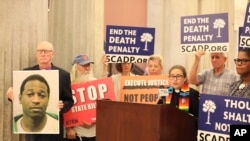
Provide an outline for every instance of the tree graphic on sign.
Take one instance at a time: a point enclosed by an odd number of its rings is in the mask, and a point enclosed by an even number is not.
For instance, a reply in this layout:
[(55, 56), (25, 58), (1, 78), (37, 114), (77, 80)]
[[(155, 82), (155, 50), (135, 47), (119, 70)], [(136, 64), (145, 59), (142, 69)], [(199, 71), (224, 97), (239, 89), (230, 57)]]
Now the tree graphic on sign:
[(145, 46), (143, 50), (148, 51), (147, 43), (152, 41), (153, 37), (150, 33), (143, 33), (141, 36), (141, 42), (145, 42)]
[(203, 110), (203, 112), (207, 112), (208, 113), (207, 118), (206, 124), (211, 124), (210, 121), (210, 113), (214, 113), (216, 108), (216, 107), (215, 103), (211, 100), (206, 100), (203, 104), (202, 112)]
[(226, 23), (225, 22), (223, 19), (216, 19), (213, 24), (213, 28), (218, 29), (218, 32), (217, 37), (222, 37), (220, 31), (221, 28), (224, 28)]

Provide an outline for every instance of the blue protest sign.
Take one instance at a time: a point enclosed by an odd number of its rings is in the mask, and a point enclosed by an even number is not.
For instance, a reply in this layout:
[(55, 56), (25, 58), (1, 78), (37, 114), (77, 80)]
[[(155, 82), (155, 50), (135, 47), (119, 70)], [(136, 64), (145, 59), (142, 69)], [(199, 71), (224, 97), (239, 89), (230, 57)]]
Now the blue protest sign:
[(198, 140), (201, 141), (215, 140), (218, 141), (229, 141), (230, 125), (235, 124), (250, 124), (250, 99), (246, 98), (233, 97), (227, 96), (214, 95), (206, 94), (201, 94), (200, 97), (199, 111), (198, 128)]
[(199, 50), (203, 50), (207, 52), (227, 52), (229, 47), (228, 39), (228, 14), (226, 13), (222, 13), (220, 14), (211, 14), (205, 15), (189, 16), (181, 17), (181, 52), (184, 53), (188, 53), (195, 52)]
[(105, 52), (107, 57), (107, 61), (110, 63), (146, 63), (147, 61), (148, 56), (154, 54), (154, 50), (155, 30), (154, 28), (136, 27), (122, 26), (117, 26), (109, 25), (107, 26), (106, 35), (106, 45)]
[(245, 19), (243, 29), (241, 32), (240, 38), (239, 47), (243, 48), (244, 47), (250, 47), (250, 3), (248, 3), (246, 10)]
[(239, 36), (238, 40), (238, 44), (237, 48), (239, 48), (236, 50), (240, 50), (244, 48), (244, 46), (243, 48), (240, 44), (241, 40), (240, 42), (242, 31), (243, 31), (243, 27), (239, 27), (239, 31), (238, 38)]

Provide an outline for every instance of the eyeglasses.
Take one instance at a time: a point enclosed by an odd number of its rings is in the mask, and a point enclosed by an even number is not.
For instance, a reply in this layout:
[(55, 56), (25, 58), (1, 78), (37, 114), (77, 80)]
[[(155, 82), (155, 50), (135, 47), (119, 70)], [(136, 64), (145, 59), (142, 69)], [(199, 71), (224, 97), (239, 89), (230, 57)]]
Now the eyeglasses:
[(52, 52), (52, 50), (38, 50), (36, 51), (40, 54), (44, 53), (45, 54), (49, 54), (47, 53)]
[(239, 64), (245, 65), (246, 63), (250, 61), (250, 59), (234, 59), (234, 61), (236, 65)]
[(170, 75), (169, 78), (170, 80), (174, 80), (175, 79), (179, 80), (185, 76), (181, 75)]

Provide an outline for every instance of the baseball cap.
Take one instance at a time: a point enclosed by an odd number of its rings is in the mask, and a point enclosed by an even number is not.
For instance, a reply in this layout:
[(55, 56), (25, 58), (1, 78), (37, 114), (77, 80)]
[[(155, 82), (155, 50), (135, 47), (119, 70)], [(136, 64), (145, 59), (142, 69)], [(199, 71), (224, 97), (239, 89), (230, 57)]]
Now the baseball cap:
[(78, 64), (85, 65), (90, 63), (94, 64), (94, 62), (90, 60), (88, 56), (86, 55), (79, 55), (75, 57), (72, 64), (75, 65), (73, 64)]

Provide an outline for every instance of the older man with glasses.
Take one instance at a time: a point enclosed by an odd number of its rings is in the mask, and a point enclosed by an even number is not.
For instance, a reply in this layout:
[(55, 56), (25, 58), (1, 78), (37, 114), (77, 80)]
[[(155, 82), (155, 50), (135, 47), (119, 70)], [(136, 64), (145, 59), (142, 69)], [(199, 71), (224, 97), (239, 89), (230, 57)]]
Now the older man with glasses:
[[(31, 67), (26, 68), (23, 70), (58, 70), (59, 72), (59, 101), (54, 101), (58, 103), (57, 105), (60, 110), (59, 120), (60, 124), (59, 128), (60, 132), (59, 134), (26, 134), (26, 141), (59, 141), (63, 140), (63, 113), (67, 112), (72, 106), (74, 102), (72, 96), (72, 94), (70, 76), (69, 72), (68, 72), (63, 69), (56, 66), (52, 63), (55, 53), (54, 49), (53, 44), (47, 41), (43, 41), (37, 45), (36, 55), (37, 61), (38, 64)], [(7, 95), (10, 101), (14, 100), (13, 92), (13, 88), (11, 87), (7, 90)]]
[(190, 77), (189, 79), (191, 84), (193, 84), (197, 86), (202, 85), (202, 88), (201, 93), (211, 94), (222, 95), (228, 95), (227, 89), (229, 89), (230, 85), (234, 82), (240, 79), (236, 72), (233, 71), (227, 68), (225, 65), (227, 58), (223, 52), (218, 52), (210, 53), (211, 63), (213, 67), (213, 68), (204, 70), (199, 73), (197, 72), (199, 64), (201, 58), (205, 53), (204, 51), (200, 50), (195, 53), (195, 60), (193, 65), (190, 71)]

